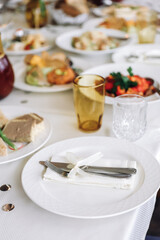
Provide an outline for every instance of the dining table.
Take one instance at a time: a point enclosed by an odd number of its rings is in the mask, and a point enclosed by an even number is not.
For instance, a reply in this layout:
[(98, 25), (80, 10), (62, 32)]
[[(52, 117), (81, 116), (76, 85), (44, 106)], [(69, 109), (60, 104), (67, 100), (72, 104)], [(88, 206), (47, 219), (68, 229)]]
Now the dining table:
[[(156, 197), (157, 191), (144, 202), (135, 208), (120, 214), (114, 216), (102, 217), (97, 219), (87, 218), (86, 219), (63, 216), (49, 211), (39, 206), (27, 196), (22, 185), (22, 172), (26, 164), (35, 153), (31, 154), (14, 161), (12, 161), (0, 164), (0, 186), (4, 184), (11, 184), (11, 190), (4, 192), (0, 190), (0, 239), (5, 240), (33, 240), (37, 239), (42, 240), (46, 239), (49, 240), (55, 239), (60, 240), (68, 239), (73, 240), (85, 240), (89, 239), (96, 240), (144, 240), (147, 233), (155, 206)], [(60, 141), (73, 138), (88, 137), (97, 137), (99, 136), (115, 138), (112, 129), (113, 106), (110, 104), (105, 104), (102, 126), (99, 130), (91, 133), (82, 132), (78, 128), (76, 116), (74, 108), (73, 93), (72, 89), (56, 92), (35, 92), (22, 90), (14, 88), (8, 96), (0, 101), (0, 108), (10, 107), (10, 109), (16, 107), (25, 108), (39, 113), (49, 120), (52, 130), (50, 133), (50, 137), (42, 148), (44, 148)], [(132, 143), (144, 149), (154, 156), (160, 165), (160, 127), (159, 123), (160, 117), (160, 101), (153, 101), (148, 104), (147, 115), (147, 129), (143, 137)], [(112, 63), (112, 54), (108, 54), (104, 56), (85, 56), (78, 54), (64, 51), (68, 57), (74, 60), (77, 66), (81, 68), (85, 71), (89, 68), (104, 64), (108, 64)], [(74, 26), (52, 26), (47, 28), (55, 39), (62, 32), (78, 28)], [(23, 60), (23, 56), (8, 56), (13, 66)], [(13, 204), (15, 208), (11, 211), (3, 211), (2, 207), (6, 204)], [(55, 46), (50, 52), (58, 52), (62, 50)], [(159, 41), (159, 34), (157, 34), (157, 41)]]

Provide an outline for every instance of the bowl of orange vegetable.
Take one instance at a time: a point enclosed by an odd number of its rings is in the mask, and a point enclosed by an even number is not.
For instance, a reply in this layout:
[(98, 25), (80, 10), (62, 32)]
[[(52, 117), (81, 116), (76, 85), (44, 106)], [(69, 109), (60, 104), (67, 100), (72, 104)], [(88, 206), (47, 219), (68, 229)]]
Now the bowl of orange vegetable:
[(115, 97), (120, 95), (127, 94), (137, 94), (146, 98), (146, 100), (150, 102), (160, 100), (160, 92), (159, 88), (160, 80), (159, 81), (160, 70), (159, 66), (155, 65), (148, 65), (139, 63), (137, 64), (130, 64), (125, 63), (121, 64), (107, 64), (95, 67), (96, 68), (89, 69), (86, 71), (82, 73), (85, 74), (97, 74), (105, 78), (106, 82), (105, 87), (105, 93), (106, 95), (105, 99), (105, 103), (112, 104), (113, 104), (114, 100)]

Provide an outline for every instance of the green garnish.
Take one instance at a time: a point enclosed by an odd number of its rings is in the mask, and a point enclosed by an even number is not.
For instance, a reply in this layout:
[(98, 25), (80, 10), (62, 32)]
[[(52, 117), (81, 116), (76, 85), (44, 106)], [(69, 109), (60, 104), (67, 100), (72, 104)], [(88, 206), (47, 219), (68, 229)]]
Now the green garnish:
[(3, 140), (5, 143), (6, 143), (15, 150), (17, 150), (17, 148), (6, 136), (2, 131), (0, 128), (0, 136)]
[(34, 77), (38, 77), (38, 73), (35, 71), (34, 71), (30, 74)]
[(39, 0), (40, 9), (41, 13), (41, 16), (44, 17), (46, 16), (46, 8), (45, 4), (43, 0)]
[(133, 76), (132, 68), (130, 66), (127, 70), (130, 76)]
[(56, 75), (67, 75), (67, 72), (65, 71), (60, 70), (62, 69), (56, 69), (55, 71)]
[[(114, 73), (116, 72), (113, 72), (109, 75), (113, 76), (114, 80), (115, 80), (114, 87), (112, 89), (112, 93), (116, 93), (117, 87), (118, 86), (120, 86), (121, 90), (122, 89), (128, 90), (128, 88), (137, 86), (139, 84), (136, 82), (134, 82), (130, 80), (127, 76), (123, 76), (120, 72)], [(130, 66), (127, 70), (129, 72), (130, 76), (133, 76), (132, 69)]]
[(36, 86), (40, 85), (38, 83), (38, 79), (30, 74), (26, 76), (25, 82), (30, 85)]

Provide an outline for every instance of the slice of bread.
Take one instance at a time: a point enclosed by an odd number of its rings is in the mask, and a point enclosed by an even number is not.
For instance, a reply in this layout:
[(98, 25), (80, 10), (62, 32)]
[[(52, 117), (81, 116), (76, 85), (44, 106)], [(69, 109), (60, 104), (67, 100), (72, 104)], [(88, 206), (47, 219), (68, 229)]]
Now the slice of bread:
[(8, 120), (2, 112), (0, 109), (0, 128), (4, 128), (3, 127), (8, 121)]
[(35, 137), (38, 133), (44, 129), (44, 122), (43, 118), (38, 115), (34, 113), (29, 113), (31, 114), (27, 114), (18, 117), (9, 121), (5, 126), (3, 130), (3, 132), (6, 136), (8, 138), (12, 141), (17, 142), (30, 142), (34, 141)]
[(8, 152), (7, 151), (7, 147), (5, 143), (2, 139), (1, 137), (0, 140), (0, 156), (7, 156)]
[(76, 0), (65, 0), (66, 3), (71, 6), (78, 10), (81, 14), (86, 13), (90, 12), (89, 11), (87, 4), (87, 1), (85, 0), (80, 0), (82, 1)]

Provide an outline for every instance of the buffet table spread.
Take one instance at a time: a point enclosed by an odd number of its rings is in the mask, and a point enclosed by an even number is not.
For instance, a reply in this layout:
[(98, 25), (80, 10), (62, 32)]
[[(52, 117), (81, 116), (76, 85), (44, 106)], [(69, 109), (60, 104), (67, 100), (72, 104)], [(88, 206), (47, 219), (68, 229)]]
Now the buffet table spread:
[[(156, 193), (152, 196), (144, 203), (133, 210), (121, 214), (116, 216), (96, 219), (82, 219), (63, 216), (47, 211), (34, 203), (25, 193), (21, 181), (21, 176), (23, 168), (31, 156), (28, 156), (16, 161), (3, 164), (0, 165), (0, 185), (9, 184), (12, 186), (9, 192), (0, 192), (1, 204), (0, 208), (7, 203), (14, 204), (15, 208), (11, 211), (7, 212), (0, 210), (0, 221), (1, 225), (0, 232), (1, 239), (23, 240), (46, 239), (50, 240), (53, 239), (61, 240), (68, 239), (75, 240), (73, 239), (82, 240), (88, 239), (99, 240), (105, 239), (120, 240), (144, 240), (148, 229), (155, 204)], [(52, 128), (52, 134), (45, 146), (52, 144), (65, 139), (71, 138), (91, 136), (101, 136), (114, 137), (112, 130), (112, 105), (105, 105), (102, 127), (96, 132), (88, 134), (81, 132), (77, 127), (77, 121), (74, 111), (73, 98), (73, 94), (72, 90), (60, 92), (44, 93), (29, 92), (20, 90), (14, 88), (11, 94), (0, 102), (0, 107), (11, 106), (30, 108), (39, 112), (50, 121)], [(141, 139), (133, 143), (140, 146), (154, 155), (160, 164), (159, 127), (159, 121), (160, 115), (158, 112), (160, 105), (160, 101), (149, 103), (148, 110), (148, 127), (146, 133)], [(112, 63), (111, 55), (96, 57), (86, 57), (70, 53), (68, 56), (72, 58), (85, 70), (94, 66), (106, 63)], [(9, 58), (13, 64), (22, 61), (23, 57), (13, 56)], [(53, 39), (58, 34), (64, 30), (61, 25), (59, 31), (50, 29)], [(60, 51), (56, 47), (52, 51)]]

